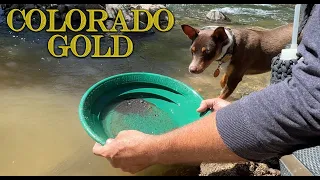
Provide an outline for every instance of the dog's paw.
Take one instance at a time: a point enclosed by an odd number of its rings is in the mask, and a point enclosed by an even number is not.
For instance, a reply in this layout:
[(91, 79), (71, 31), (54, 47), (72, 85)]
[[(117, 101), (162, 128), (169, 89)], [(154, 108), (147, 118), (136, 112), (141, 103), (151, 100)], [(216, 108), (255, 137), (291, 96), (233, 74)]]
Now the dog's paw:
[(219, 94), (221, 95), (217, 96), (217, 98), (224, 99), (225, 99), (225, 96), (223, 94)]
[(227, 86), (223, 86), (225, 87), (220, 91), (220, 96), (219, 94), (218, 98), (224, 99), (228, 98), (226, 96), (228, 90)]

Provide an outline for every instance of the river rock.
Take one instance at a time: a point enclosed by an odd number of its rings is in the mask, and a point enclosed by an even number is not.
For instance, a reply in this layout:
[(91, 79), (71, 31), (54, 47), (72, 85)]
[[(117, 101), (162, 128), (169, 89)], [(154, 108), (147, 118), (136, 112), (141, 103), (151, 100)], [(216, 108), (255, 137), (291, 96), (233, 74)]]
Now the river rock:
[(131, 9), (129, 4), (107, 4), (106, 3), (105, 8), (108, 14), (108, 17), (111, 19), (115, 19), (119, 10), (121, 10), (126, 21), (132, 21), (133, 19), (133, 13), (129, 10)]
[[(150, 12), (150, 14), (154, 15), (159, 9), (166, 9), (166, 6), (162, 4), (135, 4), (130, 6), (132, 7), (130, 8), (137, 9), (142, 9), (146, 10)], [(168, 20), (168, 18), (167, 13), (163, 12), (162, 12), (159, 17), (159, 21), (162, 22), (167, 22)], [(143, 13), (141, 13), (139, 17), (140, 21), (147, 23), (148, 19), (147, 18), (147, 14)]]
[(105, 24), (106, 24), (106, 27), (107, 29), (111, 29), (113, 27), (114, 21), (110, 19), (108, 20), (107, 20)]
[(217, 10), (213, 10), (215, 9), (211, 10), (207, 13), (206, 18), (212, 21), (217, 22), (231, 22), (231, 20), (223, 13)]
[[(133, 9), (143, 9), (148, 11), (153, 15), (158, 10), (162, 8), (166, 8), (166, 6), (161, 4), (106, 4), (106, 10), (110, 19), (115, 20), (117, 14), (119, 10), (121, 10), (124, 16), (127, 23), (129, 29), (133, 29), (133, 13), (130, 11)], [(144, 12), (139, 15), (139, 26), (140, 28), (144, 28), (148, 22), (147, 16)], [(165, 23), (169, 20), (166, 13), (162, 13), (159, 18), (160, 22)], [(145, 33), (154, 33), (154, 29), (150, 29), (150, 30)], [(107, 23), (109, 27), (111, 25), (111, 21)]]

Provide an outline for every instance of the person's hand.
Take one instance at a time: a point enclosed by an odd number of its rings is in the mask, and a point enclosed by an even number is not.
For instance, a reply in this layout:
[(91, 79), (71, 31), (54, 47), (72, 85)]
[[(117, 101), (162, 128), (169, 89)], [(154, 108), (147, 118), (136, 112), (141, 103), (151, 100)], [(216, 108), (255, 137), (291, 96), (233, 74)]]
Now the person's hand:
[(211, 99), (203, 100), (200, 105), (198, 109), (196, 110), (199, 112), (203, 112), (207, 110), (207, 109), (211, 109), (211, 111), (216, 111), (230, 104), (232, 104), (228, 101), (224, 100), (220, 98), (215, 98)]
[(125, 172), (133, 173), (133, 174), (138, 172), (150, 166), (155, 164), (157, 158), (156, 151), (160, 148), (156, 148), (153, 146), (155, 142), (152, 135), (145, 134), (141, 132), (133, 130), (126, 130), (119, 133), (115, 139), (108, 139), (105, 145), (103, 146), (98, 143), (95, 144), (93, 148), (93, 154), (104, 157), (108, 159), (113, 167), (122, 169)]

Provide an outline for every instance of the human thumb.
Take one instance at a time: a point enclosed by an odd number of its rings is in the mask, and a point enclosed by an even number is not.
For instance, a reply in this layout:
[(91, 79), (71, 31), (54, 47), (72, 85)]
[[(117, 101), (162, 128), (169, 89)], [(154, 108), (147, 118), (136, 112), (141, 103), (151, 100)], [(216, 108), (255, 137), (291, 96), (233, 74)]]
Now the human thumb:
[(113, 141), (115, 140), (110, 138), (108, 140), (107, 138), (106, 144), (109, 144)]
[(197, 112), (202, 112), (206, 111), (209, 107), (206, 100), (205, 100), (203, 101), (202, 101), (198, 109), (197, 108)]

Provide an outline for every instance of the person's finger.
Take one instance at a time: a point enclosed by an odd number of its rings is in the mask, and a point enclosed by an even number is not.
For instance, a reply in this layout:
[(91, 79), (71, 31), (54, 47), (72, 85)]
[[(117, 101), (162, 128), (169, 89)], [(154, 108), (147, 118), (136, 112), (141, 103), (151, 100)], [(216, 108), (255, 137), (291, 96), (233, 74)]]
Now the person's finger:
[(100, 155), (100, 157), (102, 152), (103, 146), (101, 144), (97, 143), (94, 144), (96, 145), (94, 145), (92, 150), (95, 155)]
[(112, 141), (114, 141), (114, 139), (109, 139), (105, 142), (107, 143), (103, 146), (101, 144), (97, 143), (95, 143), (95, 144), (92, 151), (93, 151), (94, 154), (97, 155), (105, 157), (107, 157), (111, 148), (109, 146)]
[(110, 144), (114, 139), (110, 138), (108, 140), (107, 138), (106, 144)]
[(215, 98), (214, 100), (211, 108), (214, 110), (218, 110), (230, 104), (231, 103), (227, 101), (220, 98)]
[(198, 109), (197, 108), (197, 112), (203, 112), (208, 109), (208, 107), (206, 101), (207, 100), (203, 100), (200, 105)]
[(216, 100), (212, 99), (207, 99), (209, 100), (203, 100), (200, 105), (198, 109), (197, 108), (197, 112), (203, 112), (207, 110), (207, 109), (211, 109), (215, 103), (213, 102)]
[[(115, 140), (110, 138), (108, 139), (107, 140), (105, 146), (108, 146), (109, 147), (110, 143), (111, 143)], [(112, 161), (111, 157), (107, 156), (104, 158), (106, 158), (111, 162)], [(106, 154), (107, 155), (110, 153)], [(107, 148), (109, 149), (111, 148)]]

